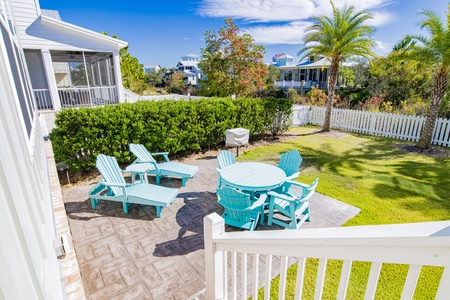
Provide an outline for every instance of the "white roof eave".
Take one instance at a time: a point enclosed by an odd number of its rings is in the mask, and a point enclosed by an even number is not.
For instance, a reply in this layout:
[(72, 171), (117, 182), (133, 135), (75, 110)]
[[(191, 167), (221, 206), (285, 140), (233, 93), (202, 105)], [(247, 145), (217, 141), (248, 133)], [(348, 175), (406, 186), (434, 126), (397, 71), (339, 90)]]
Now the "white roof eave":
[(103, 40), (103, 41), (111, 43), (117, 45), (118, 49), (124, 48), (125, 47), (129, 44), (125, 41), (121, 40), (101, 34), (85, 28), (66, 22), (41, 15), (40, 17), (41, 21), (47, 24), (51, 25), (78, 32), (94, 38)]

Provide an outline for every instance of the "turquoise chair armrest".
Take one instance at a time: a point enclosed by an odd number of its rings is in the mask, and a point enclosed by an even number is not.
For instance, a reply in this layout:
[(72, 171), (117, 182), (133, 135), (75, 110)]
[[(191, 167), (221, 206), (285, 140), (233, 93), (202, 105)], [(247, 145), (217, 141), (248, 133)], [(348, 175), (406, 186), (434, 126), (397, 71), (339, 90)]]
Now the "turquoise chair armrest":
[(128, 184), (124, 183), (114, 183), (102, 182), (103, 185), (108, 186), (124, 187), (128, 186)]
[(169, 152), (160, 152), (156, 153), (151, 153), (152, 156), (161, 155), (163, 156), (166, 162), (170, 162), (170, 159), (168, 157)]
[(268, 195), (266, 194), (261, 194), (257, 201), (254, 202), (250, 208), (250, 210), (252, 210), (261, 206), (264, 205)]
[(270, 191), (268, 194), (269, 196), (281, 199), (287, 201), (292, 201), (290, 202), (296, 201), (296, 198), (293, 197), (288, 195), (282, 194), (276, 192)]

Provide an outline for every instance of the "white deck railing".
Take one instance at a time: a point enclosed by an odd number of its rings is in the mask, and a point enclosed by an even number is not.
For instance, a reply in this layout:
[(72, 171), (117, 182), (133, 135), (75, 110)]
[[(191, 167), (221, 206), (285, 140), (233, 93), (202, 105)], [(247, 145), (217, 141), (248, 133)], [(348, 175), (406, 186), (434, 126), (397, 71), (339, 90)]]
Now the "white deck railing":
[(311, 86), (316, 87), (322, 88), (326, 88), (327, 81), (297, 81), (291, 80), (293, 81), (286, 80), (282, 80), (284, 81), (275, 81), (275, 86), (279, 88), (284, 88), (307, 89), (311, 89)]
[(33, 89), (33, 91), (37, 104), (37, 108), (40, 110), (53, 110), (53, 105), (50, 94), (49, 89)]
[[(401, 139), (411, 141), (418, 141), (426, 119), (425, 117), (417, 116), (401, 115), (389, 113), (370, 112), (346, 109), (339, 109), (333, 108), (331, 118), (331, 128), (372, 135)], [(323, 125), (326, 108), (314, 106), (311, 107), (298, 105), (294, 106), (293, 123), (294, 126), (300, 126), (309, 123), (315, 125)], [(450, 147), (450, 120), (439, 118), (436, 124), (433, 136), (432, 143), (436, 145)]]
[(142, 96), (131, 91), (127, 89), (124, 89), (124, 98), (125, 102), (133, 103), (138, 101), (141, 100), (153, 100), (155, 101), (168, 99), (171, 100), (196, 100), (205, 98), (209, 98), (207, 97), (194, 96), (186, 95), (174, 94), (158, 95), (154, 95)]
[[(444, 268), (435, 299), (448, 299), (450, 292), (450, 221), (388, 225), (293, 230), (258, 231), (250, 232), (224, 232), (224, 220), (218, 215), (214, 213), (204, 217), (206, 285), (207, 299), (223, 299), (248, 298), (248, 290), (256, 300), (259, 287), (264, 285), (264, 299), (269, 299), (273, 273), (280, 274), (278, 299), (285, 299), (288, 263), (292, 259), (298, 261), (295, 291), (295, 299), (302, 299), (304, 280), (305, 263), (307, 258), (319, 258), (314, 295), (314, 299), (322, 299), (325, 275), (328, 259), (343, 260), (343, 265), (336, 299), (345, 299), (352, 269), (352, 261), (370, 262), (371, 266), (364, 299), (374, 299), (381, 268), (384, 263), (410, 265), (403, 289), (401, 299), (412, 299), (422, 266), (439, 266)], [(275, 258), (279, 261), (279, 270), (273, 270)], [(248, 271), (247, 263), (250, 257), (252, 263), (251, 272)], [(240, 271), (236, 268), (238, 255), (241, 266)], [(259, 268), (260, 263), (264, 265), (265, 269)], [(400, 280), (397, 278), (389, 278), (389, 280)], [(247, 288), (237, 290), (238, 286)], [(264, 263), (259, 262), (264, 257)]]
[(115, 86), (107, 86), (103, 87), (80, 87), (62, 88), (58, 88), (58, 92), (62, 109), (63, 108), (70, 107), (89, 107), (105, 105), (118, 103), (117, 90)]
[(133, 103), (143, 99), (143, 96), (140, 95), (129, 90), (124, 88), (124, 101), (129, 103)]

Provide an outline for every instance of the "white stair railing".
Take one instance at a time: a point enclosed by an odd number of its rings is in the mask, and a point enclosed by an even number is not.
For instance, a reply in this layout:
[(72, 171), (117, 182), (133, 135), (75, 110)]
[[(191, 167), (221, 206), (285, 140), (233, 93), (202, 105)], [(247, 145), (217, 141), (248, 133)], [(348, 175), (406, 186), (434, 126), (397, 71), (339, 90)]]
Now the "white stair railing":
[[(306, 258), (315, 258), (319, 259), (314, 298), (322, 299), (327, 259), (342, 260), (343, 264), (338, 290), (337, 299), (345, 299), (353, 261), (371, 262), (371, 267), (364, 299), (374, 299), (381, 268), (384, 263), (405, 264), (410, 266), (403, 288), (401, 299), (412, 299), (422, 266), (440, 266), (444, 269), (435, 299), (448, 299), (450, 292), (450, 227), (450, 221), (404, 224), (331, 228), (242, 232), (224, 232), (224, 219), (214, 213), (204, 218), (206, 285), (206, 299), (223, 299), (248, 298), (247, 291), (252, 293), (252, 299), (257, 299), (258, 288), (265, 284), (264, 299), (270, 298), (271, 281), (274, 275), (280, 274), (278, 299), (285, 299), (288, 263), (298, 261), (295, 294), (295, 299), (301, 299), (304, 281), (304, 271)], [(247, 266), (250, 258), (253, 272), (249, 273)], [(241, 268), (237, 268), (237, 257), (239, 257)], [(259, 269), (259, 264), (265, 264), (265, 270)], [(260, 258), (264, 258), (264, 263), (260, 262)]]

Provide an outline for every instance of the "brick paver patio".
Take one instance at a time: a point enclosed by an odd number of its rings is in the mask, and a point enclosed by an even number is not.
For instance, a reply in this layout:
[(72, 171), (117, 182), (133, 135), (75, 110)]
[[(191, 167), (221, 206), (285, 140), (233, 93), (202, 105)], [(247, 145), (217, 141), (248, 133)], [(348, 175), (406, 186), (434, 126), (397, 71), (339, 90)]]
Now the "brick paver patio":
[[(194, 179), (189, 180), (186, 187), (181, 187), (181, 179), (162, 179), (161, 185), (179, 188), (179, 194), (172, 205), (162, 211), (162, 218), (155, 218), (154, 208), (137, 205), (132, 205), (127, 215), (123, 214), (121, 202), (100, 202), (96, 211), (92, 210), (87, 194), (90, 186), (63, 188), (63, 197), (78, 259), (87, 299), (205, 299), (205, 270), (203, 238), (203, 217), (214, 212), (221, 214), (223, 209), (218, 205), (215, 191), (217, 184), (216, 159), (204, 159), (189, 163), (200, 167)], [(360, 211), (356, 208), (316, 193), (310, 203), (312, 221), (306, 224), (301, 228), (326, 227), (340, 226)], [(257, 230), (282, 230), (275, 225), (271, 227), (258, 225)], [(227, 227), (227, 231), (236, 229)], [(155, 178), (149, 177), (151, 182)]]

